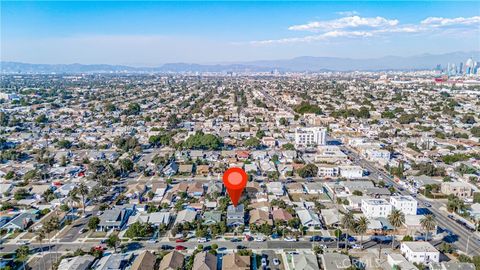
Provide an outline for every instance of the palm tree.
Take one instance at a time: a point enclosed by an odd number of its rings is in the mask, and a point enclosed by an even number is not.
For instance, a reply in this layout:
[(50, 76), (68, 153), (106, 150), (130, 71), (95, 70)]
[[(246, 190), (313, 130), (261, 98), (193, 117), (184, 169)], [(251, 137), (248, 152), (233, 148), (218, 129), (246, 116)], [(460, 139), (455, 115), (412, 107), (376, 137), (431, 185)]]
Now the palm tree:
[(23, 245), (15, 250), (15, 256), (18, 260), (22, 262), (23, 268), (23, 270), (25, 270), (25, 262), (27, 261), (30, 251), (29, 247), (27, 245)]
[(359, 235), (360, 233), (362, 249), (363, 249), (363, 236), (366, 232), (368, 228), (369, 221), (366, 217), (362, 216), (363, 217), (360, 217), (356, 225), (355, 230)]
[[(42, 241), (45, 239), (45, 233), (42, 229), (37, 231), (37, 236), (38, 240), (40, 243), (41, 254), (42, 253), (43, 253)], [(42, 255), (44, 269), (46, 270), (45, 259)]]
[(88, 194), (88, 188), (84, 183), (80, 183), (79, 186), (74, 189), (75, 190), (76, 188), (76, 192), (74, 193), (78, 193), (81, 196), (83, 209), (83, 214), (85, 214), (85, 208), (86, 200), (85, 200)]
[(434, 230), (436, 226), (435, 216), (432, 214), (426, 214), (420, 221), (420, 223), (423, 228), (426, 232), (426, 241), (428, 241), (428, 236), (430, 231)]
[[(397, 209), (394, 209), (388, 217), (388, 220), (390, 223), (394, 228), (394, 232), (396, 232), (397, 228), (399, 228), (405, 221), (405, 217), (404, 213)], [(395, 237), (393, 233), (392, 234), (392, 249), (394, 249), (394, 245)]]
[[(353, 213), (354, 212), (348, 212), (342, 217), (341, 222), (341, 223), (344, 229), (348, 231), (346, 232), (349, 233), (355, 228), (355, 219)], [(345, 237), (345, 249), (347, 249), (347, 243), (348, 237)]]

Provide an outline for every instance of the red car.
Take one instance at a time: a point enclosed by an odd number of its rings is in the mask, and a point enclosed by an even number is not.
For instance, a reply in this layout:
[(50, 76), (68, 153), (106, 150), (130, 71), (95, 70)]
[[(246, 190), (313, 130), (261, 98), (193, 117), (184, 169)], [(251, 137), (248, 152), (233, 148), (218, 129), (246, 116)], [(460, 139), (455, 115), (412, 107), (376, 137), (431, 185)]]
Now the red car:
[(94, 246), (93, 249), (97, 250), (102, 251), (106, 249), (106, 247), (99, 245), (98, 246)]
[(186, 242), (186, 240), (184, 239), (178, 238), (180, 239), (176, 239), (176, 243)]
[(175, 247), (175, 250), (186, 250), (187, 248), (185, 246), (179, 245)]

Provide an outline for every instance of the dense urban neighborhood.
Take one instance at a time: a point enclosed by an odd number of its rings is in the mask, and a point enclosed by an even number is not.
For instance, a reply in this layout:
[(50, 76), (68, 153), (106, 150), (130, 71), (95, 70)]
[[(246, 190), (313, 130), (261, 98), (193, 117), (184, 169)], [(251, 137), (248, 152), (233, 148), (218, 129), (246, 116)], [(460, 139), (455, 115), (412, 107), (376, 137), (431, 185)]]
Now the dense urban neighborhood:
[[(452, 74), (450, 65), (448, 75), (435, 71), (287, 73), (275, 71), (259, 73), (188, 73), (142, 74), (121, 72), (106, 74), (3, 74), (0, 81), (0, 269), (143, 270), (191, 269), (195, 270), (274, 269), (290, 270), (315, 269), (479, 270), (480, 265), (480, 80), (476, 74)], [(222, 182), (222, 174), (230, 167), (241, 167), (248, 175), (248, 182), (238, 205), (233, 206)]]

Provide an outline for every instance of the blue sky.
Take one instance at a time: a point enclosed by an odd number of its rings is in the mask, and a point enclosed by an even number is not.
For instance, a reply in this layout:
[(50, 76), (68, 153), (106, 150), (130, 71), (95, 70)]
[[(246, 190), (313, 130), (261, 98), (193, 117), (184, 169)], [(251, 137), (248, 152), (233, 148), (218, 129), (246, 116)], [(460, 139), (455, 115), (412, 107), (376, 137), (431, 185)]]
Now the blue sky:
[(306, 2), (270, 1), (258, 2), (159, 2), (113, 2), (96, 2), (92, 1), (74, 2), (41, 2), (11, 2), (1, 1), (1, 60), (37, 63), (102, 63), (152, 66), (170, 62), (189, 62), (206, 63), (268, 59), (283, 59), (306, 55), (359, 58), (378, 57), (389, 55), (407, 56), (425, 53), (443, 53), (447, 52), (480, 50), (480, 2), (456, 2), (434, 1), (425, 2), (387, 1), (352, 2), (338, 1)]

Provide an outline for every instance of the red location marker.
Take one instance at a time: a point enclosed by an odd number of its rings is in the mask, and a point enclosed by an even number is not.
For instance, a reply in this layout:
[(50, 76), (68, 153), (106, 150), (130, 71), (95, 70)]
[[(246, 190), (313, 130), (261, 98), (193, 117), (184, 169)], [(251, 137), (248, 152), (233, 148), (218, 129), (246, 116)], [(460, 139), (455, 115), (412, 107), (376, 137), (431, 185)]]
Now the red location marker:
[(223, 178), (223, 182), (226, 187), (228, 193), (232, 202), (235, 207), (237, 206), (242, 193), (245, 188), (247, 183), (248, 177), (246, 173), (243, 169), (237, 167), (233, 167), (224, 172)]

